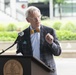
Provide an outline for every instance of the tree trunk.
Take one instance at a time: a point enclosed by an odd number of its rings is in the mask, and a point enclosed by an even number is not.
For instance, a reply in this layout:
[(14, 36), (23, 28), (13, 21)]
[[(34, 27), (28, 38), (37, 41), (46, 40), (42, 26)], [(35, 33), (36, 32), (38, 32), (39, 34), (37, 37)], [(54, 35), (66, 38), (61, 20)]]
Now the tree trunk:
[(60, 3), (58, 4), (59, 10), (59, 18), (62, 19), (61, 11), (61, 7)]

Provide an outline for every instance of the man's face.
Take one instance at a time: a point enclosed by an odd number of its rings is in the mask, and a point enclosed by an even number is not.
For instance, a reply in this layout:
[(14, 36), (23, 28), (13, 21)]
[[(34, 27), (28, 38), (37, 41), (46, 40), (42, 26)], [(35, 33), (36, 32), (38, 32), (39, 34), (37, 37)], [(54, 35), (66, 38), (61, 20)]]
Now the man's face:
[(27, 21), (31, 24), (31, 26), (35, 29), (40, 26), (41, 19), (41, 15), (40, 12), (36, 11), (30, 13), (28, 19), (27, 17)]

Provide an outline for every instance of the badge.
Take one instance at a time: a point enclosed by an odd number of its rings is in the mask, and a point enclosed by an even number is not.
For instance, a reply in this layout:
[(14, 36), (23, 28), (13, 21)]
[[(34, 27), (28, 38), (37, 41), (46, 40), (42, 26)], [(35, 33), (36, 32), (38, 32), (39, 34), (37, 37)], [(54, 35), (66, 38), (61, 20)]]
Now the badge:
[(19, 61), (18, 61), (14, 59), (10, 59), (12, 60), (8, 60), (4, 65), (3, 71), (4, 75), (23, 75), (23, 70), (22, 66)]

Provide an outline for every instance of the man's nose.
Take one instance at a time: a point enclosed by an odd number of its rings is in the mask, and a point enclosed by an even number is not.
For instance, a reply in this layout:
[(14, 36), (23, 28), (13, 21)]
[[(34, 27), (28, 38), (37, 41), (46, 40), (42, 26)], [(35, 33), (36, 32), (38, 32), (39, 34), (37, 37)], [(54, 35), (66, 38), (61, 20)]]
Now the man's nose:
[(41, 20), (37, 17), (36, 20), (37, 21)]

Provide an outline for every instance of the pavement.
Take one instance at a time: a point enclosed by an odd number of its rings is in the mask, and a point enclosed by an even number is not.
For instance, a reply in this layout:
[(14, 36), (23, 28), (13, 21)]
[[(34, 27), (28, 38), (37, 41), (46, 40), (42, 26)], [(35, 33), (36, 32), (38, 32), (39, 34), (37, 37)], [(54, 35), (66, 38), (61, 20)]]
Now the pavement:
[(60, 75), (76, 75), (76, 58), (55, 58), (56, 65), (57, 69), (57, 74)]

